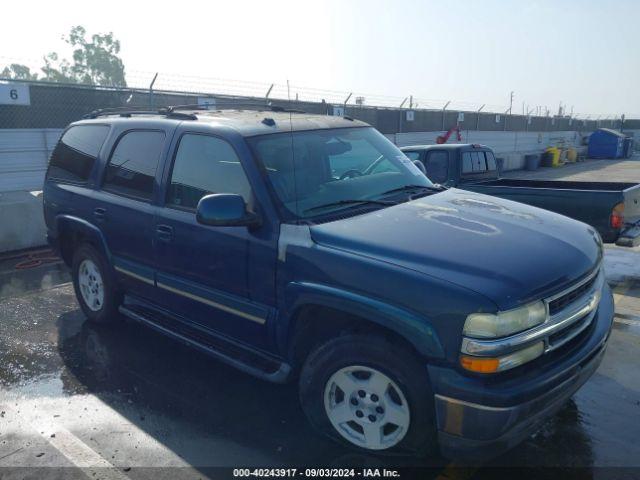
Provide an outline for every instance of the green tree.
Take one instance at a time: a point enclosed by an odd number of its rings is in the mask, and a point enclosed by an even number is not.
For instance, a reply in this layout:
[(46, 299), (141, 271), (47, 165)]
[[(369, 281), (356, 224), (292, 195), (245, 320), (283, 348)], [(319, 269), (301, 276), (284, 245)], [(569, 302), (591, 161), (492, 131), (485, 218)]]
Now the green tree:
[(0, 77), (5, 78), (10, 78), (20, 80), (38, 80), (38, 73), (32, 73), (29, 67), (19, 64), (14, 64), (5, 67), (0, 73)]
[[(62, 38), (72, 49), (72, 61), (62, 58), (55, 52), (51, 52), (43, 58), (44, 64), (41, 70), (43, 74), (42, 80), (64, 83), (78, 83), (105, 86), (126, 87), (124, 65), (119, 56), (120, 50), (120, 42), (115, 39), (112, 32), (104, 34), (94, 34), (88, 40), (85, 28), (81, 26), (75, 26), (71, 30), (69, 35)], [(31, 73), (28, 67), (17, 64), (13, 64), (4, 69), (0, 74), (1, 77), (26, 80), (36, 80), (39, 75)]]

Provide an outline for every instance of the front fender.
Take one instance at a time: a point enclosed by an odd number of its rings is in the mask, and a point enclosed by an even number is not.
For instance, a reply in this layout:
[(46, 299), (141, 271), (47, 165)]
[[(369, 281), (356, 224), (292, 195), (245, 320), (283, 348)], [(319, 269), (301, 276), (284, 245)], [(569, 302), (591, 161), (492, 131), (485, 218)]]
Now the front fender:
[(305, 282), (291, 282), (285, 288), (285, 306), (289, 321), (298, 309), (304, 306), (316, 305), (328, 307), (361, 317), (395, 332), (411, 343), (419, 353), (431, 358), (444, 358), (444, 351), (436, 332), (425, 318), (403, 308), (388, 304), (379, 300), (349, 291), (321, 284)]

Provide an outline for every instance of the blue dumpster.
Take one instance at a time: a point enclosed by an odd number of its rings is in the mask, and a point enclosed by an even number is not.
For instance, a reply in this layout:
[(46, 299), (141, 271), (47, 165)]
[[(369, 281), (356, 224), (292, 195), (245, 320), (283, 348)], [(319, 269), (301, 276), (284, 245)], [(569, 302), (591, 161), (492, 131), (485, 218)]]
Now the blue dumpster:
[(601, 128), (592, 133), (589, 138), (588, 149), (588, 158), (610, 158), (612, 159), (623, 158), (624, 154), (624, 145), (626, 136), (620, 132), (612, 129)]

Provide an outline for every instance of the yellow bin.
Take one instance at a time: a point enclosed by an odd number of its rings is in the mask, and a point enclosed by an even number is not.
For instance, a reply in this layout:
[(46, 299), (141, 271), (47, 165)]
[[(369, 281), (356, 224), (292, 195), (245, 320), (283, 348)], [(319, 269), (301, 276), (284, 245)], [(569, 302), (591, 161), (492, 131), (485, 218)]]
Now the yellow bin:
[(574, 148), (569, 148), (567, 151), (567, 153), (566, 158), (568, 162), (576, 162), (577, 160), (577, 150)]
[(548, 164), (545, 166), (557, 167), (561, 166), (560, 157), (561, 152), (559, 148), (555, 147), (548, 147), (545, 151), (546, 156)]

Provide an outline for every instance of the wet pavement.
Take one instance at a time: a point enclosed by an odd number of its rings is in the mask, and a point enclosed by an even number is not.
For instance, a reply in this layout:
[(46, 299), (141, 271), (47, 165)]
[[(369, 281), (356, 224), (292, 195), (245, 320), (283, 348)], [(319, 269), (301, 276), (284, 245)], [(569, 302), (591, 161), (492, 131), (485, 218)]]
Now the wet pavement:
[(412, 458), (364, 456), (337, 445), (316, 433), (307, 423), (298, 403), (295, 385), (274, 385), (255, 379), (139, 325), (125, 321), (113, 328), (93, 326), (86, 322), (77, 305), (66, 269), (58, 262), (48, 260), (21, 271), (13, 268), (20, 259), (0, 259), (0, 478), (215, 478), (224, 472), (214, 467), (263, 466), (296, 467), (368, 466), (372, 467), (427, 466), (422, 478), (491, 478), (499, 467), (528, 467), (527, 471), (518, 475), (533, 478), (598, 478), (614, 476), (640, 477), (640, 314), (640, 284), (635, 270), (640, 264), (640, 251), (609, 249), (606, 256), (607, 277), (617, 292), (617, 301), (625, 303), (625, 313), (616, 319), (605, 359), (596, 374), (543, 428), (520, 446), (485, 465), (458, 467), (443, 458)]

